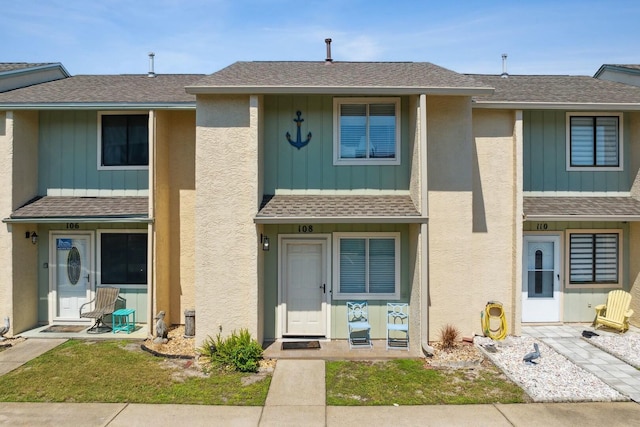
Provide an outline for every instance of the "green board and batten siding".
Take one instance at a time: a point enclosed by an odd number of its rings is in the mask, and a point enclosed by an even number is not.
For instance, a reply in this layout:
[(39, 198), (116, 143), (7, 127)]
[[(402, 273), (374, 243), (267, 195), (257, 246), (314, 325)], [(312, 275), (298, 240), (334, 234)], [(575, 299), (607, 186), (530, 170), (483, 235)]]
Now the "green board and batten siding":
[[(629, 251), (629, 224), (621, 222), (544, 222), (546, 232), (559, 231), (561, 238), (561, 252), (560, 256), (563, 281), (566, 286), (566, 272), (568, 267), (566, 263), (566, 229), (611, 229), (622, 230), (622, 282), (627, 291), (629, 287)], [(563, 322), (590, 322), (594, 319), (595, 313), (594, 307), (605, 302), (610, 288), (578, 288), (563, 286)], [(523, 227), (525, 233), (534, 232), (538, 223), (532, 222), (524, 222)]]
[[(47, 324), (48, 320), (49, 300), (50, 287), (49, 280), (48, 264), (50, 259), (49, 248), (49, 236), (52, 231), (62, 232), (66, 231), (65, 225), (53, 224), (40, 224), (38, 230), (39, 235), (38, 254), (39, 265), (38, 278), (38, 324)], [(120, 296), (126, 300), (126, 307), (136, 309), (136, 318), (138, 322), (145, 322), (147, 314), (148, 299), (148, 290), (146, 285), (130, 285), (121, 287), (120, 292)], [(95, 233), (98, 230), (139, 229), (146, 232), (147, 225), (138, 223), (126, 224), (115, 224), (107, 223), (103, 224), (81, 223), (76, 231), (90, 231)], [(94, 247), (93, 254), (96, 270), (99, 270), (97, 255), (97, 247)], [(95, 287), (95, 276), (92, 281)]]
[(97, 154), (98, 150), (97, 133), (98, 128), (97, 117), (97, 111), (41, 111), (39, 120), (38, 175), (38, 195), (47, 195), (49, 189), (56, 190), (63, 189), (67, 191), (75, 189), (86, 190), (148, 190), (148, 170), (97, 170)]
[[(272, 241), (276, 241), (279, 234), (296, 235), (307, 238), (312, 238), (319, 233), (330, 234), (336, 232), (400, 232), (401, 262), (400, 268), (401, 272), (400, 276), (401, 286), (399, 300), (390, 302), (410, 302), (412, 270), (411, 260), (415, 258), (411, 253), (409, 232), (412, 225), (402, 224), (313, 224), (313, 233), (300, 233), (297, 225), (283, 224), (285, 225), (265, 225), (264, 233), (269, 236), (274, 236)], [(275, 338), (278, 306), (278, 248), (276, 244), (272, 244), (272, 249), (264, 254), (264, 336), (267, 340)], [(331, 337), (339, 339), (345, 339), (347, 335), (346, 320), (346, 300), (332, 300), (331, 310), (328, 314), (331, 318)], [(376, 338), (383, 338), (386, 333), (386, 301), (370, 300), (370, 315), (372, 327), (372, 336)], [(332, 266), (333, 259), (327, 260)], [(333, 283), (334, 289), (337, 284)]]
[[(365, 166), (333, 166), (333, 96), (264, 96), (264, 194), (274, 194), (277, 189), (296, 190), (341, 190), (364, 189), (387, 190), (408, 190), (410, 178), (410, 154), (412, 149), (408, 131), (409, 127), (409, 101), (407, 97), (401, 97), (401, 165)], [(302, 140), (306, 139), (308, 133), (312, 132), (312, 139), (305, 147), (298, 149), (289, 144), (285, 136), (288, 131), (292, 138), (296, 140), (296, 111), (301, 111), (303, 122), (301, 128)]]
[(566, 111), (524, 111), (523, 148), (524, 163), (523, 168), (523, 191), (600, 192), (608, 191), (621, 192), (629, 192), (632, 182), (629, 173), (630, 146), (629, 141), (629, 118), (626, 113), (623, 117), (623, 127), (624, 171), (567, 171), (566, 164)]

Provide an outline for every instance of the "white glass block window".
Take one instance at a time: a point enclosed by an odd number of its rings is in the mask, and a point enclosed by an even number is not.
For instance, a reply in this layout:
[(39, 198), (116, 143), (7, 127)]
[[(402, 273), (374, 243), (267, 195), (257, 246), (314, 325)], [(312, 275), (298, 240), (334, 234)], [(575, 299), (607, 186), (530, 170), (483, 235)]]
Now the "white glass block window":
[(373, 233), (369, 235), (361, 235), (350, 233), (335, 234), (336, 247), (334, 255), (335, 282), (337, 286), (336, 298), (352, 298), (381, 299), (398, 298), (400, 289), (400, 260), (399, 233)]
[(611, 170), (618, 170), (622, 168), (622, 124), (622, 114), (606, 115), (596, 115), (574, 114), (568, 113), (568, 147), (567, 151), (568, 169), (577, 170), (593, 169), (598, 170), (606, 169)]
[(620, 232), (602, 233), (594, 233), (572, 232), (569, 235), (569, 265), (570, 284), (618, 284), (620, 280)]
[(400, 98), (335, 98), (334, 103), (334, 164), (338, 165), (375, 164), (400, 164)]

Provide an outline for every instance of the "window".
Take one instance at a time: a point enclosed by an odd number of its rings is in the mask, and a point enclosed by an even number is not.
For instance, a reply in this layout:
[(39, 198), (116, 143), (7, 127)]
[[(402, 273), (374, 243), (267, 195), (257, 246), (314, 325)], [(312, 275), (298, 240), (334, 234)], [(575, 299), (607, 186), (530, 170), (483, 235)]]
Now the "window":
[(602, 230), (602, 232), (591, 232), (573, 231), (569, 233), (569, 284), (619, 284), (621, 267), (620, 246), (620, 240), (621, 232), (614, 230)]
[(334, 165), (380, 164), (400, 164), (400, 98), (334, 98)]
[(99, 167), (115, 168), (148, 166), (149, 150), (149, 117), (148, 113), (126, 114), (99, 113), (99, 139), (100, 143), (99, 156)]
[(568, 122), (567, 139), (568, 143), (567, 154), (567, 169), (572, 170), (622, 170), (622, 152), (621, 147), (622, 135), (622, 114), (603, 114), (599, 115), (576, 113), (567, 113)]
[(399, 298), (400, 280), (400, 260), (399, 233), (374, 233), (367, 235), (348, 233), (335, 234), (336, 249), (334, 256), (335, 276), (334, 281), (337, 285), (337, 293), (336, 298), (355, 298), (380, 299)]
[(103, 285), (126, 285), (147, 284), (147, 233), (121, 232), (102, 232), (100, 235), (100, 283)]

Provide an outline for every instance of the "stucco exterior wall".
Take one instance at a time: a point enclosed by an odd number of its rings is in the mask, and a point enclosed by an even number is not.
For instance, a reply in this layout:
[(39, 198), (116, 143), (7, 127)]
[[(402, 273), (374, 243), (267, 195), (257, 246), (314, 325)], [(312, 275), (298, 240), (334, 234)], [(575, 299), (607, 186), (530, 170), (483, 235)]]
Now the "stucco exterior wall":
[[(10, 314), (12, 319), (12, 299), (13, 291), (12, 286), (13, 264), (11, 260), (12, 254), (12, 230), (10, 226), (2, 223), (0, 235), (0, 319)], [(0, 115), (4, 123), (0, 127), (0, 170), (5, 171), (12, 171), (13, 147), (14, 136), (13, 133), (13, 112), (7, 112)], [(11, 199), (12, 195), (12, 191), (0, 191), (0, 214), (6, 218), (11, 213), (12, 203)], [(11, 189), (11, 173), (2, 173), (0, 176), (0, 186), (4, 189)]]
[(480, 314), (489, 300), (497, 300), (503, 303), (507, 317), (513, 320), (513, 307), (514, 265), (518, 252), (514, 244), (514, 206), (516, 195), (514, 177), (515, 172), (514, 151), (514, 112), (496, 111), (474, 111), (472, 115), (470, 98), (438, 97), (429, 96), (427, 100), (429, 225), (429, 340), (438, 340), (442, 328), (449, 324), (457, 327), (464, 337), (481, 332)]
[(195, 202), (195, 263), (196, 345), (200, 345), (208, 336), (214, 336), (219, 332), (224, 336), (246, 327), (254, 337), (258, 337), (258, 259), (256, 227), (253, 222), (258, 206), (258, 106), (251, 104), (249, 96), (197, 96), (196, 169), (195, 183), (197, 191)]
[(474, 148), (473, 161), (474, 184), (473, 189), (473, 256), (472, 272), (474, 279), (473, 307), (476, 311), (476, 318), (472, 320), (472, 329), (476, 331), (480, 322), (479, 311), (483, 309), (487, 301), (494, 300), (502, 302), (507, 320), (508, 332), (512, 334), (519, 324), (519, 317), (515, 316), (517, 306), (514, 296), (520, 288), (514, 267), (520, 260), (520, 251), (517, 237), (522, 234), (521, 225), (516, 225), (516, 218), (521, 216), (515, 208), (517, 194), (516, 171), (516, 145), (514, 139), (514, 111), (474, 110), (473, 115)]
[(640, 326), (640, 223), (636, 222), (630, 222), (629, 226), (629, 291), (632, 296), (631, 304), (630, 308), (634, 310), (634, 313), (630, 320), (630, 323), (635, 326)]
[(428, 253), (429, 271), (429, 341), (439, 340), (439, 334), (443, 327), (449, 324), (458, 328), (466, 336), (473, 328), (471, 319), (474, 305), (472, 295), (474, 284), (471, 268), (472, 256), (472, 221), (473, 205), (472, 156), (471, 103), (469, 98), (427, 96), (427, 142), (429, 218), (429, 249)]
[[(629, 222), (629, 291), (632, 295), (631, 308), (635, 311), (629, 323), (640, 327), (640, 223), (636, 222)], [(629, 149), (630, 155), (629, 163), (630, 171), (630, 178), (633, 183), (631, 190), (631, 197), (640, 198), (640, 113), (627, 113), (629, 137), (630, 145)]]
[[(0, 318), (9, 315), (13, 334), (21, 332), (37, 324), (37, 245), (33, 245), (25, 236), (27, 231), (34, 231), (39, 234), (36, 226), (5, 225), (0, 236), (0, 251), (3, 262), (0, 262)], [(0, 192), (0, 210), (3, 218), (8, 218), (12, 211), (36, 195), (37, 179), (38, 113), (25, 111), (23, 112), (6, 112), (4, 130), (0, 137), (0, 166), (4, 172), (0, 178), (0, 182), (5, 191)]]
[(193, 243), (195, 238), (195, 111), (158, 111), (156, 125), (155, 209), (156, 259), (154, 264), (156, 271), (156, 299), (153, 311), (165, 310), (166, 314), (165, 321), (170, 324), (184, 324), (184, 310), (195, 308), (195, 281), (194, 270), (195, 248)]

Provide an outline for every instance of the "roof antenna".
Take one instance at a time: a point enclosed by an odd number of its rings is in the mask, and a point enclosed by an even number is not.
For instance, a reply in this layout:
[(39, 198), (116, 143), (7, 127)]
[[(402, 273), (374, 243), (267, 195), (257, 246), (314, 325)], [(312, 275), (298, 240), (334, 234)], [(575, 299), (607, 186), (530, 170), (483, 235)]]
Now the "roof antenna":
[(331, 45), (332, 39), (330, 38), (326, 38), (325, 40), (327, 53), (326, 56), (326, 60), (325, 60), (328, 65), (330, 63), (334, 60), (331, 58)]
[(507, 54), (505, 53), (503, 54), (502, 55), (502, 71), (501, 78), (508, 78), (509, 74), (507, 72)]
[(149, 58), (149, 68), (148, 77), (155, 77), (156, 75), (154, 71), (154, 61), (155, 53), (151, 52), (148, 54)]

